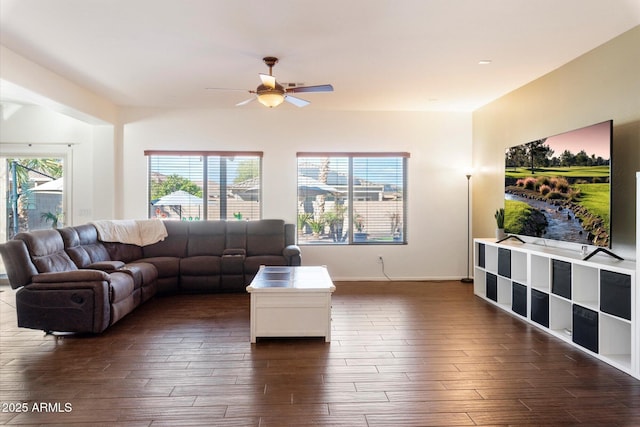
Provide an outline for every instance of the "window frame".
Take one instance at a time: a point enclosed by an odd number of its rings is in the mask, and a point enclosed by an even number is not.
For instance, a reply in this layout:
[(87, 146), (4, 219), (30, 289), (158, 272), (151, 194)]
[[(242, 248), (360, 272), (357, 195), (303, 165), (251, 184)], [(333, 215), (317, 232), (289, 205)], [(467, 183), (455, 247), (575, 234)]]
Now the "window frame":
[[(300, 240), (303, 236), (308, 235), (308, 225), (306, 230), (298, 230), (298, 245), (363, 245), (367, 246), (376, 245), (408, 245), (408, 228), (407, 224), (408, 204), (407, 194), (408, 182), (408, 160), (411, 154), (407, 152), (297, 152), (297, 182), (299, 185), (300, 177), (301, 159), (308, 159), (304, 166), (308, 167), (314, 160), (319, 161), (326, 158), (346, 159), (347, 165), (347, 184), (346, 199), (343, 203), (346, 207), (345, 220), (347, 231), (345, 237), (320, 240)], [(354, 178), (362, 179), (354, 174), (354, 159), (362, 159), (360, 158), (373, 159), (387, 158), (401, 161), (401, 169), (402, 173), (401, 182), (401, 215), (397, 238), (395, 232), (390, 232), (391, 240), (383, 240), (379, 238), (369, 239), (368, 237), (363, 240), (354, 238), (355, 228), (356, 203), (367, 203), (368, 201), (358, 201), (355, 194)], [(301, 225), (300, 217), (301, 212), (301, 200), (299, 186), (296, 190), (298, 225), (299, 229)], [(325, 230), (329, 226), (329, 233), (334, 234), (330, 226), (325, 225)], [(375, 223), (380, 228), (380, 222)]]
[(0, 186), (3, 196), (3, 211), (0, 215), (0, 244), (13, 237), (12, 224), (9, 224), (10, 205), (9, 194), (10, 169), (7, 160), (11, 158), (28, 159), (41, 159), (56, 158), (61, 160), (63, 182), (61, 216), (58, 223), (58, 227), (73, 225), (73, 155), (74, 147), (78, 143), (54, 144), (47, 144), (31, 143), (27, 144), (17, 143), (0, 143), (0, 159), (3, 164), (0, 168), (1, 181)]
[[(154, 157), (202, 157), (202, 211), (199, 220), (205, 220), (209, 219), (210, 204), (212, 201), (209, 196), (209, 187), (210, 177), (212, 172), (217, 172), (221, 183), (226, 182), (227, 174), (223, 179), (222, 175), (228, 171), (221, 164), (219, 168), (210, 165), (211, 158), (225, 159), (233, 159), (239, 157), (255, 158), (258, 162), (258, 188), (256, 192), (256, 197), (259, 204), (257, 211), (258, 218), (248, 218), (251, 219), (261, 219), (263, 215), (262, 190), (262, 167), (263, 151), (223, 151), (217, 150), (211, 151), (193, 150), (195, 151), (169, 150), (145, 150), (144, 154), (147, 158), (147, 204), (151, 207), (151, 175), (152, 171), (151, 166)], [(220, 220), (226, 220), (234, 218), (239, 219), (243, 219), (242, 215), (237, 216), (240, 212), (232, 212), (228, 211), (228, 201), (225, 197), (220, 199)], [(148, 209), (148, 216), (152, 217), (151, 209)], [(188, 220), (181, 217), (180, 220)]]

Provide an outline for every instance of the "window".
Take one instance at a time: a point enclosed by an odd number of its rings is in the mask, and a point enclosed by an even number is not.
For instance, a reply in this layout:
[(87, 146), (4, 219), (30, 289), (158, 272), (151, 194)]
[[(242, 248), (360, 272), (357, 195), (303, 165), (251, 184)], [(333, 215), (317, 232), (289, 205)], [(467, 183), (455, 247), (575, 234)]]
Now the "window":
[(64, 216), (65, 210), (64, 183), (63, 173), (65, 161), (63, 156), (56, 157), (0, 157), (0, 161), (4, 164), (0, 166), (3, 194), (7, 195), (3, 204), (7, 207), (5, 215), (1, 215), (5, 233), (0, 233), (10, 239), (20, 232), (41, 229), (63, 227), (65, 220)]
[(408, 153), (298, 153), (298, 244), (322, 243), (331, 244), (402, 244), (407, 242), (406, 203), (406, 190)]
[(145, 151), (148, 157), (149, 217), (154, 218), (186, 220), (249, 219), (261, 219), (261, 152), (179, 152)]

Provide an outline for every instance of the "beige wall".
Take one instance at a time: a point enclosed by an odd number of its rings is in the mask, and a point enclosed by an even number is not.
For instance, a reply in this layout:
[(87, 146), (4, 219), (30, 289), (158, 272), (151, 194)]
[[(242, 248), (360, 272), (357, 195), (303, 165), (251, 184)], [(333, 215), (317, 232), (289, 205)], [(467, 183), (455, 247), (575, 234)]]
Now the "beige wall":
[[(72, 143), (74, 169), (70, 185), (73, 196), (70, 218), (75, 225), (96, 219), (145, 217), (147, 213), (146, 168), (145, 149), (248, 150), (264, 151), (263, 168), (264, 195), (263, 213), (265, 218), (282, 218), (291, 222), (296, 221), (296, 152), (321, 150), (344, 151), (410, 151), (408, 194), (408, 246), (320, 247), (305, 247), (304, 264), (326, 264), (336, 279), (373, 279), (386, 280), (377, 261), (379, 254), (385, 258), (385, 272), (394, 279), (452, 279), (467, 276), (467, 201), (465, 172), (471, 163), (471, 113), (365, 112), (327, 112), (283, 107), (275, 110), (252, 108), (181, 110), (121, 109), (2, 47), (3, 58), (0, 78), (24, 89), (45, 107), (24, 108), (10, 120), (2, 123), (0, 141), (7, 143), (51, 141)], [(85, 121), (79, 124), (65, 115)]]
[(2, 80), (12, 87), (19, 88), (24, 98), (66, 115), (91, 124), (115, 124), (118, 116), (117, 107), (111, 102), (97, 95), (70, 81), (0, 45), (0, 72)]
[(464, 174), (471, 162), (471, 113), (368, 112), (330, 112), (289, 108), (285, 105), (282, 109), (271, 110), (263, 108), (188, 110), (126, 109), (123, 113), (123, 179), (125, 183), (122, 204), (124, 218), (137, 218), (147, 216), (146, 160), (144, 150), (234, 150), (263, 151), (263, 218), (283, 218), (289, 223), (296, 223), (297, 209), (297, 174), (296, 151), (401, 151), (410, 153), (407, 198), (409, 204), (407, 246), (304, 246), (303, 261), (306, 265), (327, 265), (334, 279), (385, 279), (377, 255), (384, 256), (386, 273), (393, 278), (408, 280), (458, 278), (466, 276), (467, 218), (467, 181)]
[[(33, 156), (59, 156), (65, 158), (65, 190), (67, 197), (65, 202), (64, 223), (85, 221), (90, 218), (87, 214), (93, 210), (93, 196), (94, 168), (87, 162), (92, 162), (94, 158), (94, 146), (92, 135), (92, 126), (70, 117), (54, 112), (50, 109), (37, 106), (23, 106), (9, 117), (0, 119), (0, 153), (4, 156), (10, 157)], [(0, 213), (1, 225), (6, 221), (5, 210)], [(1, 183), (0, 188), (5, 184)]]
[(95, 218), (113, 218), (115, 214), (115, 187), (116, 125), (119, 112), (117, 106), (105, 99), (0, 45), (0, 85), (4, 96), (15, 96), (25, 100), (25, 105), (16, 104), (17, 110), (7, 115), (3, 105), (3, 114), (0, 120), (0, 152), (27, 154), (36, 150), (43, 152), (66, 152), (74, 167), (64, 172), (69, 182), (64, 185), (73, 196), (66, 206), (65, 218), (67, 223), (82, 223)]
[(503, 206), (504, 166), (504, 151), (507, 147), (611, 119), (614, 123), (612, 195), (612, 250), (625, 258), (635, 259), (635, 172), (640, 170), (640, 43), (640, 30), (639, 26), (542, 77), (473, 112), (473, 162), (475, 170), (473, 178), (473, 233), (475, 237), (489, 237), (495, 235), (495, 225), (493, 214), (497, 208)]

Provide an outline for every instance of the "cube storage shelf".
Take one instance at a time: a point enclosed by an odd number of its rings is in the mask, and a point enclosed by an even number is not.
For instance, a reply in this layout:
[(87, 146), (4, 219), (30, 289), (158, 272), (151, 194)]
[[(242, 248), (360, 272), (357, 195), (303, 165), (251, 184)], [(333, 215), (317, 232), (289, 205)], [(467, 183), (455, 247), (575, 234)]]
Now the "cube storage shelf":
[(491, 239), (474, 239), (474, 293), (480, 297), (522, 320), (528, 322), (640, 380), (640, 296), (636, 289), (636, 262), (619, 261), (604, 255), (597, 255), (585, 262), (577, 252), (509, 240), (498, 243)]

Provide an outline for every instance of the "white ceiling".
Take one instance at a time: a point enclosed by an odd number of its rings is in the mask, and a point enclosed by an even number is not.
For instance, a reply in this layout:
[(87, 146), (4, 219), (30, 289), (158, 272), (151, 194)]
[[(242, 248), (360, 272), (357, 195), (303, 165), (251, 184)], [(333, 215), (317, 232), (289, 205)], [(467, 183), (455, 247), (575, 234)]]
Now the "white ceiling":
[[(281, 58), (273, 70), (278, 81), (310, 85), (332, 83), (335, 89), (334, 93), (312, 93), (299, 96), (313, 103), (305, 109), (408, 111), (471, 111), (557, 68), (635, 26), (640, 25), (640, 0), (185, 0), (0, 0), (0, 42), (11, 50), (87, 88), (118, 105), (183, 108), (264, 108), (255, 102), (243, 107), (233, 106), (252, 95), (236, 91), (210, 91), (206, 87), (253, 89), (260, 83), (258, 74), (268, 71), (261, 58), (270, 55)], [(490, 65), (479, 65), (479, 60), (492, 60)], [(298, 108), (287, 103), (280, 108)]]

